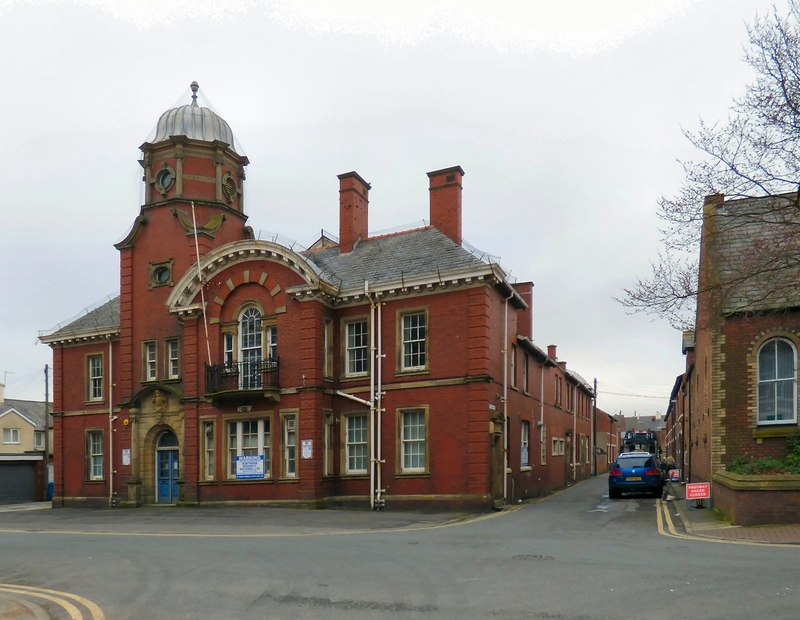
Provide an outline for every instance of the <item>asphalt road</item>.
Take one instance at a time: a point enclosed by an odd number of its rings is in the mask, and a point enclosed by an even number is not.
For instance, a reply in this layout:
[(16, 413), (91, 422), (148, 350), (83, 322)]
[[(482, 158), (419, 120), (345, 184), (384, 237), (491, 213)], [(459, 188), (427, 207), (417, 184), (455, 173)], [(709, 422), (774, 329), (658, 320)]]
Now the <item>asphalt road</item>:
[[(72, 597), (83, 618), (100, 618), (86, 604), (94, 602), (107, 619), (414, 618), (667, 619), (698, 618), (796, 620), (800, 606), (800, 549), (712, 543), (660, 535), (657, 525), (656, 500), (642, 495), (612, 501), (607, 498), (606, 477), (602, 475), (540, 502), (474, 519), (452, 514), (427, 515), (361, 511), (301, 511), (274, 509), (144, 509), (117, 511), (55, 510), (0, 514), (0, 598), (10, 610), (13, 601), (34, 601), (35, 592), (54, 591)], [(53, 618), (70, 617), (52, 601), (35, 601)], [(20, 587), (37, 589), (28, 596)]]

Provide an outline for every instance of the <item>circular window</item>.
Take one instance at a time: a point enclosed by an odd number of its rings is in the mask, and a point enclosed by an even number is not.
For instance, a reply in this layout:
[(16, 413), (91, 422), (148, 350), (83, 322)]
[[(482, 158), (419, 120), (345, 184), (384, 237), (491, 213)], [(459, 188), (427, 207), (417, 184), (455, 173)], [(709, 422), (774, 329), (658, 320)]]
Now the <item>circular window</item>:
[(159, 171), (156, 176), (156, 188), (162, 193), (164, 193), (170, 189), (174, 182), (174, 173), (171, 168), (167, 167)]
[(222, 183), (222, 188), (223, 192), (228, 200), (231, 202), (237, 193), (237, 187), (236, 182), (230, 173), (229, 173), (224, 176)]
[(170, 272), (169, 268), (163, 266), (157, 268), (154, 273), (154, 278), (157, 284), (164, 284), (168, 282), (170, 278)]
[(151, 266), (150, 276), (151, 280), (151, 287), (167, 285), (171, 284), (171, 266), (168, 262), (167, 264), (162, 264)]

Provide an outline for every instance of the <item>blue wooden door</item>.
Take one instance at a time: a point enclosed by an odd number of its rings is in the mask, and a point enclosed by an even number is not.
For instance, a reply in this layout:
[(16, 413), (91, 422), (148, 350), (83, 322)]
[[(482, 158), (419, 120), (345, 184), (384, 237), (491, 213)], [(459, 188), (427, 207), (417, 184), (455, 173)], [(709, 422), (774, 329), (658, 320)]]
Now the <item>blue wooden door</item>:
[(178, 450), (158, 450), (157, 455), (157, 502), (172, 504), (178, 502), (179, 492), (179, 487), (178, 483), (179, 475), (179, 455)]

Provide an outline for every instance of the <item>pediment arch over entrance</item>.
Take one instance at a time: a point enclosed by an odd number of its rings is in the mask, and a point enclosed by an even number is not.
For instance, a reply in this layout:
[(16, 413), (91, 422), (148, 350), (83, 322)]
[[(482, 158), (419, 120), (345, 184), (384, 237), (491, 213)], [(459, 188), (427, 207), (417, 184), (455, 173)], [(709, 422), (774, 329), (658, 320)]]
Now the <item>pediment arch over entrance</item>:
[[(167, 301), (167, 305), (170, 312), (181, 314), (201, 310), (201, 301), (200, 297), (201, 285), (211, 281), (233, 266), (255, 261), (273, 263), (284, 266), (299, 276), (305, 286), (315, 288), (322, 283), (314, 266), (304, 258), (290, 249), (273, 242), (258, 240), (247, 240), (230, 243), (216, 248), (201, 258), (199, 266), (195, 265), (176, 283)], [(259, 283), (263, 286), (269, 276), (268, 270), (256, 269), (249, 273), (247, 283)], [(277, 294), (274, 286), (270, 290), (270, 294)]]

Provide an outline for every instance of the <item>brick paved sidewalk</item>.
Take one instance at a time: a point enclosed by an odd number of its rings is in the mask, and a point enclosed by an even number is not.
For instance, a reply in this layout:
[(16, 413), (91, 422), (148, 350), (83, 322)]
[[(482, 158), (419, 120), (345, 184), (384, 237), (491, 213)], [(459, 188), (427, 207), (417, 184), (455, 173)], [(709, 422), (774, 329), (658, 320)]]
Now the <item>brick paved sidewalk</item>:
[(675, 498), (668, 501), (677, 511), (687, 532), (696, 536), (733, 541), (752, 542), (771, 544), (795, 544), (800, 545), (800, 523), (783, 525), (741, 526), (732, 524), (713, 508), (696, 508), (693, 503), (685, 500), (685, 487), (679, 483), (673, 483), (671, 495)]

